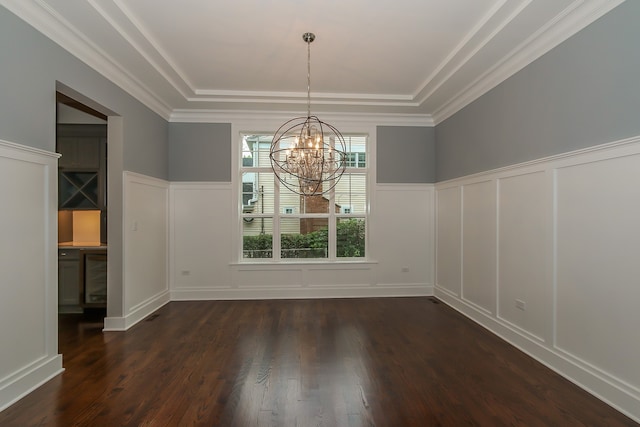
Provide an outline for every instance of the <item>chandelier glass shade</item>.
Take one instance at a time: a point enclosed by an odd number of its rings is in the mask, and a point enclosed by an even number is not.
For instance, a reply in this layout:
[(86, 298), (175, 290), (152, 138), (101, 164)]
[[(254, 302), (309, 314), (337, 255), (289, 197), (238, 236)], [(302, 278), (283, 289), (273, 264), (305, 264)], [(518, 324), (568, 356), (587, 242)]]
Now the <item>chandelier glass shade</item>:
[(346, 145), (344, 137), (334, 126), (322, 121), (316, 116), (312, 116), (310, 110), (310, 43), (315, 39), (315, 35), (311, 33), (304, 33), (303, 40), (307, 43), (308, 53), (308, 59), (307, 116), (294, 118), (286, 122), (275, 132), (270, 149), (270, 159), (272, 168), (276, 177), (286, 188), (295, 193), (305, 196), (321, 195), (333, 189), (343, 174), (346, 168)]

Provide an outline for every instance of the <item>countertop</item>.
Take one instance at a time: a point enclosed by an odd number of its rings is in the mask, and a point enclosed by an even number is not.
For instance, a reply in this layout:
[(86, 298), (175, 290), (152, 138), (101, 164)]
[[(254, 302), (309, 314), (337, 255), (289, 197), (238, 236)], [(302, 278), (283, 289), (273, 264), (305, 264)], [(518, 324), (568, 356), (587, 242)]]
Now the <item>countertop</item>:
[(91, 245), (73, 244), (73, 242), (61, 242), (59, 243), (58, 244), (58, 249), (65, 249), (70, 250), (70, 249), (93, 250), (104, 250), (108, 249), (106, 244), (96, 245)]

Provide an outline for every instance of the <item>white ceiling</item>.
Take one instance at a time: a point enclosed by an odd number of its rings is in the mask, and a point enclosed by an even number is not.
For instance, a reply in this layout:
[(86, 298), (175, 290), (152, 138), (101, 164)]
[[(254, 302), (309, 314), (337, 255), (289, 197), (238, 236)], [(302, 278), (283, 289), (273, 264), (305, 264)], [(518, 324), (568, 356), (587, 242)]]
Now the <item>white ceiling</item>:
[(439, 123), (623, 1), (618, 0), (228, 0), (0, 0), (3, 5), (134, 96), (168, 120), (204, 120), (247, 113), (306, 112), (307, 47), (301, 35), (309, 30), (317, 35), (311, 46), (311, 77), (312, 111), (363, 115), (409, 117), (426, 124)]

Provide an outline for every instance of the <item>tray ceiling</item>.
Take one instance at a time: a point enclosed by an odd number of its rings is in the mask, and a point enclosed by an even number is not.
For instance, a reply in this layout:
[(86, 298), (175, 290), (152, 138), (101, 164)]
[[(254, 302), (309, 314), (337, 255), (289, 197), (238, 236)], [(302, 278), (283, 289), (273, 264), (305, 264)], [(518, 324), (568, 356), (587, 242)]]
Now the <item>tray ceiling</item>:
[(0, 0), (3, 5), (168, 120), (185, 120), (235, 114), (306, 111), (307, 70), (306, 45), (302, 38), (303, 32), (315, 32), (316, 39), (311, 46), (311, 84), (313, 112), (321, 112), (400, 116), (409, 116), (430, 125), (442, 121), (614, 7), (623, 0), (397, 0), (393, 1), (343, 0), (310, 1), (306, 0), (244, 0), (240, 1), (166, 0)]

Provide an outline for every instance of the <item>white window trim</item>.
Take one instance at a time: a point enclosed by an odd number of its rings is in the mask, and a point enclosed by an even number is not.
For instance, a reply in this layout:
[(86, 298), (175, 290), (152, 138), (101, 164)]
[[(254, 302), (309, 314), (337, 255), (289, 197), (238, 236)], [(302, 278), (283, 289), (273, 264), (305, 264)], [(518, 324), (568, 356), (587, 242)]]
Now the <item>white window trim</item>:
[[(375, 226), (375, 184), (376, 170), (376, 124), (366, 120), (332, 118), (330, 122), (344, 134), (367, 135), (367, 178), (366, 193), (367, 199), (366, 214), (365, 245), (366, 256), (362, 258), (323, 259), (300, 261), (289, 259), (271, 259), (259, 260), (255, 259), (247, 260), (243, 258), (242, 249), (242, 211), (239, 200), (238, 183), (241, 179), (240, 166), (242, 151), (241, 136), (248, 134), (270, 134), (280, 127), (283, 122), (290, 119), (290, 117), (269, 118), (267, 113), (258, 117), (244, 119), (230, 120), (231, 124), (232, 147), (231, 160), (232, 215), (235, 225), (232, 229), (232, 241), (230, 247), (232, 260), (230, 265), (273, 264), (310, 264), (317, 265), (348, 264), (364, 264), (375, 263), (375, 254), (372, 250), (370, 232)], [(273, 233), (279, 235), (279, 221), (274, 220)], [(274, 239), (273, 246), (273, 251), (279, 250), (279, 239)], [(362, 172), (362, 168), (349, 168), (355, 173)], [(280, 198), (276, 194), (276, 202)]]

